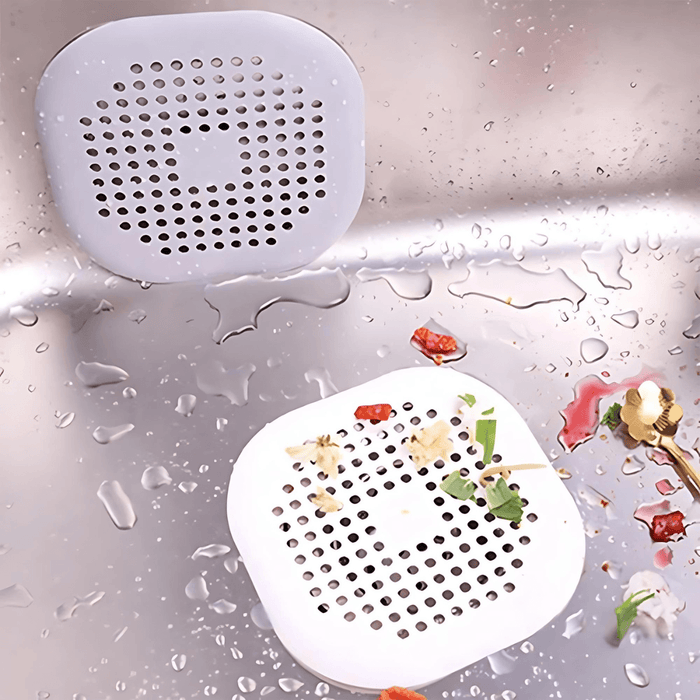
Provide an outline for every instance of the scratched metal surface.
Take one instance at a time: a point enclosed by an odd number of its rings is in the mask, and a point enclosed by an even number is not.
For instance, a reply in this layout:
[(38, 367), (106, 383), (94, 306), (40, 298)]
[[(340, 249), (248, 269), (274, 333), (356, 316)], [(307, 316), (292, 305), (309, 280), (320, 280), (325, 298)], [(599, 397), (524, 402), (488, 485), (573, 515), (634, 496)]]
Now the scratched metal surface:
[[(675, 479), (670, 466), (657, 466), (638, 448), (631, 453), (604, 429), (570, 455), (556, 441), (563, 422), (558, 412), (572, 399), (574, 383), (587, 374), (609, 372), (610, 380), (623, 380), (646, 365), (663, 372), (687, 415), (677, 439), (688, 451), (698, 437), (698, 348), (692, 332), (683, 334), (699, 311), (696, 255), (698, 143), (696, 135), (698, 61), (694, 57), (700, 10), (694, 4), (618, 3), (8, 1), (2, 5), (2, 268), (0, 270), (0, 697), (93, 699), (348, 696), (295, 666), (272, 632), (250, 616), (257, 598), (227, 530), (224, 503), (231, 467), (246, 441), (269, 420), (318, 398), (328, 380), (340, 391), (394, 369), (428, 362), (409, 345), (411, 331), (432, 317), (468, 344), (468, 355), (453, 366), (493, 385), (518, 408), (549, 456), (573, 476), (566, 483), (577, 499), (589, 532), (586, 570), (571, 604), (551, 624), (505, 656), (482, 661), (424, 690), (431, 697), (566, 698), (571, 700), (654, 697), (688, 700), (697, 694), (700, 617), (695, 606), (700, 556), (696, 525), (673, 545), (674, 562), (662, 572), (676, 595), (689, 603), (671, 640), (629, 635), (618, 648), (608, 642), (623, 584), (638, 569), (652, 569), (653, 545), (644, 527), (631, 518), (638, 503), (661, 499), (654, 485), (659, 478)], [(349, 280), (348, 299), (329, 308), (294, 303), (275, 304), (259, 315), (256, 327), (216, 343), (217, 313), (203, 284), (152, 286), (114, 277), (90, 262), (70, 240), (52, 205), (33, 125), (33, 94), (45, 63), (80, 31), (112, 19), (163, 12), (268, 9), (304, 18), (338, 39), (359, 65), (367, 97), (367, 189), (360, 213), (349, 233), (311, 268), (338, 270)], [(253, 364), (245, 405), (204, 392), (196, 375), (219, 362), (228, 370)], [(249, 324), (259, 283), (217, 297), (220, 338)], [(119, 480), (138, 518), (132, 530), (117, 529), (106, 513), (96, 491), (104, 480)], [(129, 379), (89, 389), (76, 377), (79, 361), (119, 365)], [(312, 274), (309, 284), (320, 306), (338, 297), (338, 274)], [(173, 483), (148, 491), (140, 482), (147, 466), (165, 466)], [(92, 438), (96, 427), (134, 424), (133, 431), (105, 445)], [(405, 268), (417, 274), (365, 282), (361, 268)], [(602, 360), (585, 363), (581, 342), (598, 337), (610, 347)], [(590, 504), (578, 492), (587, 484), (614, 503), (614, 513)], [(629, 682), (624, 664), (637, 664), (647, 672), (650, 686), (642, 689)], [(213, 543), (233, 548), (228, 556), (191, 559), (196, 549)], [(201, 574), (210, 592), (206, 600), (191, 599), (184, 591)], [(183, 393), (198, 397), (194, 412), (187, 418), (174, 409)], [(566, 638), (566, 618), (582, 609), (585, 626)], [(611, 317), (631, 310), (638, 311), (637, 328), (625, 328)], [(645, 468), (632, 476), (620, 469), (630, 454)], [(610, 560), (622, 569), (617, 581), (600, 568)], [(228, 614), (209, 606), (222, 598), (237, 606)], [(671, 498), (684, 511), (690, 499), (683, 491)], [(233, 380), (228, 388), (236, 399), (243, 389)]]

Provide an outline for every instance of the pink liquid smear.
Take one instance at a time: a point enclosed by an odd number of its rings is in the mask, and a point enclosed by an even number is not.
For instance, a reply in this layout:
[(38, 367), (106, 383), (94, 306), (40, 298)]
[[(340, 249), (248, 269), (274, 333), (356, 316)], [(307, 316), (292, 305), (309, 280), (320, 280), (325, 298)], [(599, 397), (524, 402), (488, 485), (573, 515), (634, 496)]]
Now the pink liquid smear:
[[(647, 448), (646, 453), (646, 457), (651, 461), (660, 466), (667, 465), (674, 466), (675, 462), (665, 450), (656, 448)], [(693, 455), (689, 452), (682, 450), (685, 457), (689, 461), (693, 460)]]
[(659, 569), (663, 569), (670, 565), (673, 559), (673, 555), (672, 551), (670, 547), (666, 546), (657, 551), (654, 555), (653, 560), (654, 566)]
[(634, 518), (646, 524), (652, 540), (658, 542), (677, 541), (686, 532), (683, 520), (685, 516), (678, 510), (672, 510), (669, 500), (664, 500), (639, 506), (634, 513)]
[(655, 483), (656, 488), (660, 494), (665, 496), (673, 493), (678, 489), (672, 485), (668, 479), (663, 479)]
[(558, 435), (558, 440), (568, 453), (594, 436), (600, 421), (599, 404), (601, 399), (637, 387), (646, 380), (663, 383), (663, 379), (660, 374), (645, 366), (637, 375), (619, 382), (606, 383), (594, 374), (582, 379), (574, 386), (574, 400), (564, 409), (560, 412), (564, 420), (564, 426)]

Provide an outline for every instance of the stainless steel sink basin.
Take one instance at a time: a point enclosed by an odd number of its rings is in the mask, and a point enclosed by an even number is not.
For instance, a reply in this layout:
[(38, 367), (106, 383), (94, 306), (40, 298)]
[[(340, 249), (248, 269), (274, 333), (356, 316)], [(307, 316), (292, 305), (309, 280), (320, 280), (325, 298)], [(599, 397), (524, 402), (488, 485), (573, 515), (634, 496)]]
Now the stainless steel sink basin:
[[(642, 446), (631, 451), (602, 426), (594, 438), (567, 454), (557, 439), (576, 382), (592, 373), (611, 383), (633, 376), (645, 365), (661, 373), (687, 413), (677, 441), (688, 451), (698, 437), (700, 385), (697, 379), (698, 247), (697, 31), (700, 11), (694, 4), (417, 1), (251, 3), (6, 0), (2, 8), (2, 270), (0, 274), (0, 394), (2, 398), (0, 503), (0, 698), (98, 699), (292, 696), (351, 697), (296, 666), (268, 627), (227, 528), (225, 498), (232, 464), (247, 440), (267, 422), (294, 408), (401, 367), (430, 363), (408, 343), (413, 330), (432, 318), (468, 344), (468, 354), (453, 366), (489, 383), (516, 405), (577, 499), (589, 533), (586, 570), (571, 604), (542, 632), (423, 691), (429, 697), (602, 699), (652, 697), (696, 698), (700, 629), (697, 601), (700, 525), (689, 525), (686, 539), (669, 545), (675, 559), (661, 574), (686, 605), (671, 639), (651, 639), (633, 630), (618, 647), (609, 641), (624, 584), (635, 571), (654, 568), (655, 545), (632, 513), (639, 504), (661, 500), (656, 481), (677, 481), (671, 466), (652, 463)], [(33, 96), (44, 66), (67, 41), (89, 27), (130, 15), (259, 8), (286, 13), (314, 24), (340, 41), (360, 68), (367, 102), (367, 185), (363, 205), (350, 231), (293, 284), (254, 280), (217, 284), (141, 285), (98, 268), (72, 243), (55, 213), (33, 124)], [(689, 494), (682, 490), (669, 498), (693, 520)], [(96, 362), (122, 369), (129, 376), (118, 382), (118, 371), (79, 364)], [(602, 509), (594, 493), (614, 505)], [(292, 299), (267, 306), (278, 294)]]

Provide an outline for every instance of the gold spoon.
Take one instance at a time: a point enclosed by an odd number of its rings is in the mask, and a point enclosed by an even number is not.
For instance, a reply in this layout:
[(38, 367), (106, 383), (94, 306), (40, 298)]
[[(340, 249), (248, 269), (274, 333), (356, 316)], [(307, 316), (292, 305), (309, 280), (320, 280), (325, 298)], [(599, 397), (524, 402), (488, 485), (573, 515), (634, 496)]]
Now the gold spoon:
[(683, 415), (683, 410), (675, 401), (675, 394), (670, 388), (659, 388), (658, 404), (662, 411), (658, 411), (655, 420), (650, 418), (654, 412), (649, 412), (648, 408), (643, 406), (643, 399), (638, 389), (633, 388), (627, 391), (625, 404), (620, 411), (620, 417), (627, 426), (630, 436), (637, 441), (642, 441), (653, 447), (661, 447), (669, 453), (675, 462), (676, 471), (695, 499), (700, 500), (700, 475), (686, 459), (682, 451), (673, 439)]

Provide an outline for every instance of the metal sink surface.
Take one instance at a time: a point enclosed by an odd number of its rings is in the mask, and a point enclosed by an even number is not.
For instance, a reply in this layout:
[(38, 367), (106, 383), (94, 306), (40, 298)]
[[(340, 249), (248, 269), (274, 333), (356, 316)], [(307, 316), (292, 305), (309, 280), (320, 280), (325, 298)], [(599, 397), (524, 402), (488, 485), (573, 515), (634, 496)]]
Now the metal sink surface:
[[(670, 546), (674, 561), (660, 573), (686, 606), (670, 638), (649, 638), (633, 630), (618, 646), (609, 642), (624, 584), (639, 569), (656, 571), (648, 529), (632, 517), (637, 505), (661, 500), (656, 481), (679, 482), (671, 466), (655, 464), (644, 446), (629, 449), (602, 425), (592, 439), (567, 453), (557, 439), (577, 381), (591, 375), (618, 382), (648, 367), (662, 374), (686, 412), (677, 440), (697, 465), (700, 407), (698, 372), (700, 257), (697, 229), (700, 160), (697, 38), (700, 10), (695, 3), (607, 2), (324, 1), (205, 2), (6, 0), (3, 5), (1, 149), (0, 420), (0, 698), (58, 700), (297, 697), (350, 698), (350, 691), (328, 686), (294, 663), (267, 624), (226, 522), (226, 494), (232, 465), (248, 440), (265, 424), (293, 409), (399, 368), (432, 364), (409, 344), (413, 330), (432, 319), (467, 344), (467, 356), (450, 366), (487, 382), (518, 408), (579, 505), (588, 535), (585, 572), (570, 605), (533, 637), (423, 689), (427, 697), (590, 700), (652, 698), (687, 700), (698, 697), (700, 642), (700, 525), (689, 524), (686, 537)], [(73, 36), (105, 22), (136, 15), (234, 9), (265, 9), (304, 19), (331, 35), (349, 52), (361, 73), (366, 99), (366, 190), (361, 209), (347, 234), (301, 274), (293, 294), (279, 279), (149, 285), (115, 276), (95, 264), (71, 241), (54, 208), (34, 125), (33, 96), (45, 65)], [(138, 519), (130, 529), (116, 528), (97, 493), (101, 483), (118, 480)], [(129, 374), (123, 381), (89, 388), (75, 373), (82, 362), (117, 366)], [(143, 474), (150, 467), (163, 467), (171, 480), (155, 490)], [(691, 496), (683, 489), (668, 498), (683, 512), (692, 513)], [(590, 338), (605, 342), (607, 353), (591, 361)], [(614, 507), (601, 508), (590, 495), (598, 492)]]

